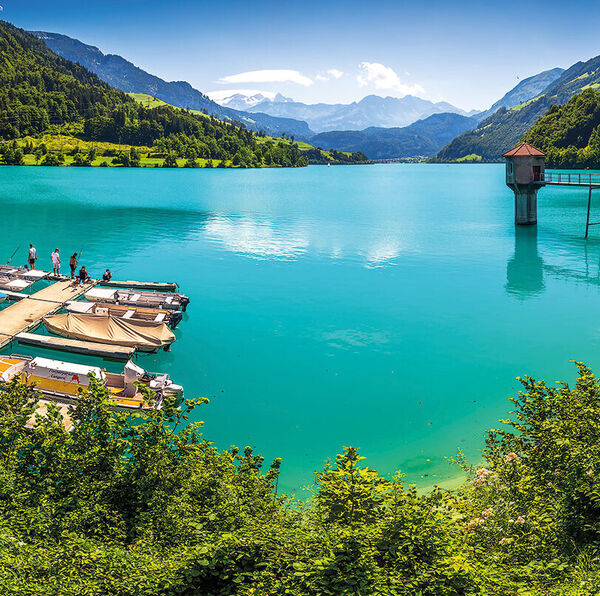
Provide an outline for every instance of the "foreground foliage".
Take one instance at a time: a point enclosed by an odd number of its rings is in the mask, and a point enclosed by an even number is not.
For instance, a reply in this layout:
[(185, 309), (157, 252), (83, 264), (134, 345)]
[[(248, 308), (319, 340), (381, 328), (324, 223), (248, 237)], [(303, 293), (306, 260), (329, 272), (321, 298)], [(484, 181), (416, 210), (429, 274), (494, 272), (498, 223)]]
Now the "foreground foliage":
[(327, 594), (343, 595), (596, 594), (600, 591), (600, 382), (580, 363), (577, 385), (552, 387), (529, 378), (522, 379), (524, 391), (513, 399), (515, 418), (488, 433), (483, 465), (473, 468), (458, 458), (470, 480), (453, 494), (436, 489), (425, 496), (403, 485), (401, 475), (386, 479), (364, 465), (356, 448), (347, 448), (316, 475), (313, 500), (300, 504), (277, 494), (279, 459), (268, 466), (251, 449), (219, 451), (201, 436), (201, 424), (186, 424), (189, 411), (206, 400), (189, 400), (182, 411), (170, 405), (146, 418), (134, 419), (109, 411), (107, 390), (94, 381), (71, 413), (75, 430), (66, 433), (59, 410), (51, 406), (47, 416), (36, 415), (36, 392), (16, 382), (0, 390), (0, 584), (4, 594), (186, 594), (190, 595)]
[(590, 87), (564, 104), (552, 106), (544, 116), (539, 118), (535, 125), (525, 134), (524, 139), (543, 150), (547, 155), (546, 159), (548, 167), (561, 168), (587, 168), (596, 169), (600, 168), (600, 92)]

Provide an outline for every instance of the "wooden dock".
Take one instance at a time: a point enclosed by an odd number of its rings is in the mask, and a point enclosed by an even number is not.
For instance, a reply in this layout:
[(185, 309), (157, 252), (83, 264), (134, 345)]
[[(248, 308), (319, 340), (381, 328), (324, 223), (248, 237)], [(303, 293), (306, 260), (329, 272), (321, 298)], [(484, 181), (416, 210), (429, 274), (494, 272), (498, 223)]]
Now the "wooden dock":
[(93, 281), (81, 286), (69, 280), (67, 281), (60, 281), (20, 300), (16, 303), (0, 311), (0, 349), (12, 342), (17, 334), (28, 331), (40, 324), (43, 318), (60, 310), (67, 301), (76, 299), (94, 286), (98, 281)]
[(21, 344), (64, 351), (120, 360), (128, 360), (135, 352), (135, 348), (124, 346), (111, 345), (88, 341), (69, 339), (66, 338), (22, 332), (15, 336), (16, 340)]

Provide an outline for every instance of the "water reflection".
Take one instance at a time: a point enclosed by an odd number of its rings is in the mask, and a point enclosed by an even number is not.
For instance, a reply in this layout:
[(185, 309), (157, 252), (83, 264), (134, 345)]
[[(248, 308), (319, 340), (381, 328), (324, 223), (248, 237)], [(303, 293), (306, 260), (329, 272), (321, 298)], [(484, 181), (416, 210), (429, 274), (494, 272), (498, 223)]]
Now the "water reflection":
[(515, 227), (515, 245), (513, 257), (508, 260), (506, 269), (507, 277), (506, 289), (507, 293), (521, 299), (526, 299), (541, 294), (544, 290), (544, 262), (538, 251), (538, 235), (537, 226)]
[(266, 259), (272, 258), (283, 259), (289, 259), (296, 258), (307, 251), (310, 241), (301, 226), (294, 226), (283, 229), (270, 221), (260, 221), (247, 217), (240, 218), (237, 221), (227, 217), (214, 217), (208, 219), (204, 227), (204, 232), (209, 239), (218, 241), (226, 250), (251, 257)]

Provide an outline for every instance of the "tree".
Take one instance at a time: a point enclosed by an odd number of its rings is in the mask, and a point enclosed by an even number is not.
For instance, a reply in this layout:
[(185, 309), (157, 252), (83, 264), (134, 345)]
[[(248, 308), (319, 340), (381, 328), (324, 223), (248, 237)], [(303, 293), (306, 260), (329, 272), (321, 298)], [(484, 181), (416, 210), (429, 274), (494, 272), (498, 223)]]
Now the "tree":
[(64, 156), (60, 153), (56, 153), (48, 152), (44, 157), (40, 165), (45, 166), (60, 166), (64, 161)]
[(80, 167), (84, 166), (88, 167), (91, 166), (91, 162), (88, 155), (84, 155), (83, 153), (79, 152), (77, 153), (76, 153), (73, 160), (72, 165)]
[(163, 165), (163, 167), (168, 168), (174, 168), (178, 167), (176, 154), (172, 152), (169, 152), (166, 156)]

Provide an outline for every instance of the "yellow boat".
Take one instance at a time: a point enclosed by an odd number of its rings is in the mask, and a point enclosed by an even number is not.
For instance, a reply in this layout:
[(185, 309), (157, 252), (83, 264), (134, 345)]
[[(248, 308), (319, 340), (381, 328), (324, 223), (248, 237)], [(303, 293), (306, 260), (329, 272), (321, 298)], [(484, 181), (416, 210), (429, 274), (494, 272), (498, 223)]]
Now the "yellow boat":
[[(103, 368), (37, 357), (33, 358), (13, 355), (0, 358), (0, 384), (7, 384), (17, 375), (25, 384), (33, 386), (42, 393), (44, 397), (63, 403), (77, 403), (80, 390), (86, 390), (89, 386), (89, 376), (92, 372), (96, 379), (111, 392), (110, 405), (117, 411), (146, 411), (154, 409), (161, 409), (165, 396), (174, 396), (178, 403), (183, 397), (183, 388), (173, 383), (167, 374), (149, 374), (131, 361), (126, 364), (122, 374), (108, 372)], [(135, 382), (140, 382), (150, 388), (155, 394), (154, 403), (147, 403)]]

